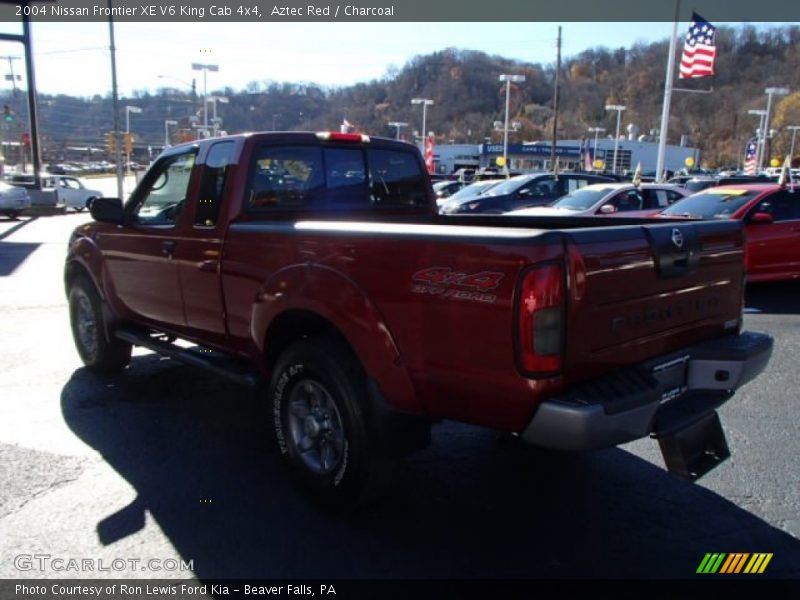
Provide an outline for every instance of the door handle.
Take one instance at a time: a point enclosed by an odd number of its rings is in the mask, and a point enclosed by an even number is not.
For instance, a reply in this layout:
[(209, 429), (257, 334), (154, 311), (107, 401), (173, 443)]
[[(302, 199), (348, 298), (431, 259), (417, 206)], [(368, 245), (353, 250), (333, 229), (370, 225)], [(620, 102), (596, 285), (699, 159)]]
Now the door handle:
[(163, 253), (170, 256), (174, 253), (177, 243), (175, 240), (164, 240), (161, 243), (162, 254)]

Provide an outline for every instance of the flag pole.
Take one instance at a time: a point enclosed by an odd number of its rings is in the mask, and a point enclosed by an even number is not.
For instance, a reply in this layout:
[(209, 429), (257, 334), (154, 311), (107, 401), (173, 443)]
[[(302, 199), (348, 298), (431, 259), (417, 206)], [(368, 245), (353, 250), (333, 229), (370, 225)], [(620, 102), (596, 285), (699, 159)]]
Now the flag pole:
[(658, 152), (656, 170), (656, 182), (664, 182), (665, 159), (666, 143), (667, 138), (671, 96), (673, 83), (678, 21), (680, 6), (680, 0), (676, 0), (675, 11), (675, 15), (672, 34), (670, 42), (665, 84)]

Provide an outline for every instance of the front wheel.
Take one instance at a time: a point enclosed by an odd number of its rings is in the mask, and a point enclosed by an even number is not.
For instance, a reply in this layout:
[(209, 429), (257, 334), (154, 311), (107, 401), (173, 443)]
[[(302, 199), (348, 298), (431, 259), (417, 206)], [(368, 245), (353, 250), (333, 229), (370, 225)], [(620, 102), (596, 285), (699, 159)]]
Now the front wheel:
[(6, 214), (10, 221), (11, 220), (16, 220), (18, 217), (20, 213), (17, 211), (10, 211), (6, 213)]
[(116, 339), (107, 340), (101, 300), (92, 282), (82, 276), (77, 278), (71, 287), (68, 294), (71, 325), (75, 346), (84, 364), (89, 368), (99, 373), (108, 374), (119, 372), (130, 362), (132, 345)]
[(286, 349), (275, 365), (269, 388), (275, 437), (280, 451), (295, 481), (316, 500), (338, 508), (358, 505), (364, 500), (375, 479), (377, 462), (370, 446), (364, 409), (366, 405), (365, 377), (360, 366), (347, 347), (327, 339), (310, 339), (295, 343)]

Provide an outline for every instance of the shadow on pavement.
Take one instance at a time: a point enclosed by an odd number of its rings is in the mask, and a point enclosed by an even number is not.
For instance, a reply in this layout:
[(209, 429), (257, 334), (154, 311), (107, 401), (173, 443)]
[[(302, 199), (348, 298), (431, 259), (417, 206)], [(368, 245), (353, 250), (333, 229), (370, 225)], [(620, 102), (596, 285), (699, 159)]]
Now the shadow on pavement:
[(137, 490), (139, 496), (130, 505), (115, 507), (96, 525), (98, 538), (107, 545), (143, 528), (148, 510), (184, 560), (192, 560), (198, 578), (364, 578), (691, 577), (706, 552), (774, 552), (768, 575), (800, 577), (800, 542), (712, 491), (670, 478), (661, 468), (621, 449), (584, 454), (556, 454), (500, 443), (492, 432), (454, 423), (436, 427), (433, 446), (400, 464), (387, 498), (371, 509), (349, 519), (328, 514), (303, 499), (286, 478), (268, 432), (268, 419), (248, 391), (193, 369), (150, 355), (136, 358), (123, 377), (105, 381), (84, 369), (76, 371), (62, 390), (62, 412), (69, 427)]
[(18, 222), (18, 223), (6, 230), (0, 233), (0, 241), (8, 237), (13, 234), (20, 229), (33, 222), (38, 218), (34, 216)]
[(24, 243), (0, 242), (0, 277), (4, 277), (13, 274), (16, 270), (40, 245), (39, 243)]
[(745, 311), (751, 313), (782, 314), (800, 314), (800, 281), (785, 281), (783, 282), (757, 283), (748, 284), (745, 295)]

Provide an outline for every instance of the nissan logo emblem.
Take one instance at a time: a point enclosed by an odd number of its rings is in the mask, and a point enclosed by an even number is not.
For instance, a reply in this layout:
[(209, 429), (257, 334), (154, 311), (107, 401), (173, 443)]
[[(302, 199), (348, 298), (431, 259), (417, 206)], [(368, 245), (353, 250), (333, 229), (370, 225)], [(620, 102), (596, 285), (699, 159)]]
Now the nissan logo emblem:
[(678, 248), (682, 248), (684, 241), (683, 235), (679, 229), (673, 228), (671, 235), (671, 239), (674, 245)]

